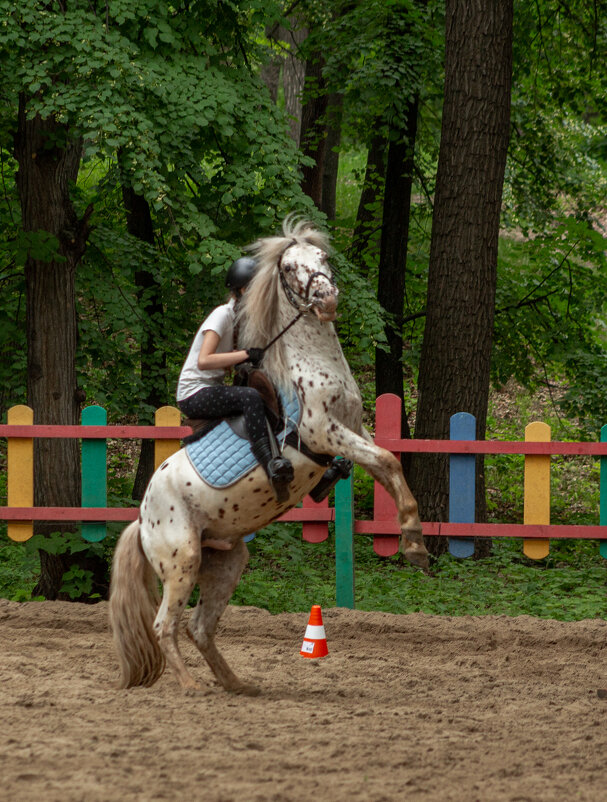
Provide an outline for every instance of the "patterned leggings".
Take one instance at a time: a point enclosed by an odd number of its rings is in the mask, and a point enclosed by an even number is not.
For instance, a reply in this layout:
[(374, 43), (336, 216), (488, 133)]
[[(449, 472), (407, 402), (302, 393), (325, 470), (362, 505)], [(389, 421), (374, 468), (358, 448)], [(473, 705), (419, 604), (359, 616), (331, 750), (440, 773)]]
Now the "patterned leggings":
[(218, 418), (243, 414), (248, 435), (252, 442), (255, 443), (268, 436), (265, 420), (264, 404), (260, 394), (254, 388), (217, 385), (203, 388), (189, 397), (177, 403), (180, 409), (188, 418)]

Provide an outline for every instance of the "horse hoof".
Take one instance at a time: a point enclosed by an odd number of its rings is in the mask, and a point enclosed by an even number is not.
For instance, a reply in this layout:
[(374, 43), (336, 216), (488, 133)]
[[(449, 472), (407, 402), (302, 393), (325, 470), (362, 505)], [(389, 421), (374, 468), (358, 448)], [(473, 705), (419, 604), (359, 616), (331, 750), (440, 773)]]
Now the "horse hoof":
[(420, 568), (425, 569), (429, 569), (428, 553), (424, 545), (418, 544), (412, 544), (404, 549), (405, 558), (412, 564)]
[(192, 679), (191, 679), (181, 681), (181, 687), (184, 692), (192, 692), (196, 693), (202, 690), (202, 686), (199, 683)]
[(196, 687), (188, 687), (183, 689), (184, 696), (189, 697), (194, 697), (207, 696), (212, 693), (212, 689), (197, 684)]
[(261, 690), (258, 686), (251, 684), (243, 683), (228, 689), (232, 693), (251, 697), (255, 697), (261, 694)]

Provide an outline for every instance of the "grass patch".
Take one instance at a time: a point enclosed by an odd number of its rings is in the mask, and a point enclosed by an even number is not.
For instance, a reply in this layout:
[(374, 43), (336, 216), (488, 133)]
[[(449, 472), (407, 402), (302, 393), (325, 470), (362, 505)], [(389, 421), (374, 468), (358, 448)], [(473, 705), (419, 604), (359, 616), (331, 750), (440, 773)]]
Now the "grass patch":
[[(409, 565), (400, 555), (386, 559), (379, 558), (372, 552), (372, 539), (358, 535), (355, 539), (355, 596), (357, 609), (402, 614), (419, 612), (441, 615), (530, 615), (567, 621), (607, 616), (607, 563), (598, 556), (597, 543), (589, 541), (552, 543), (550, 556), (540, 564), (524, 558), (520, 540), (503, 539), (495, 542), (493, 557), (482, 560), (460, 560), (444, 555), (434, 562), (430, 576)], [(335, 606), (335, 548), (333, 536), (321, 544), (307, 544), (301, 540), (301, 528), (295, 524), (274, 524), (263, 530), (249, 545), (251, 559), (232, 601), (237, 604), (262, 607), (273, 613), (306, 611), (315, 603), (327, 607)]]

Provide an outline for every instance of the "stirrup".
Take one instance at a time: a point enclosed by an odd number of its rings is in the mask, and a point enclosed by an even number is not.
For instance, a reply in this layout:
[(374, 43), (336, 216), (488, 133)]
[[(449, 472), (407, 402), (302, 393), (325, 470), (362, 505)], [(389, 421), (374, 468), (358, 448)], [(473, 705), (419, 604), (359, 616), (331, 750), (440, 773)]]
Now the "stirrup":
[(288, 489), (290, 484), (294, 478), (294, 471), (291, 462), (287, 459), (281, 456), (271, 458), (267, 465), (268, 478), (273, 489), (278, 502), (282, 503), (288, 500), (290, 494)]

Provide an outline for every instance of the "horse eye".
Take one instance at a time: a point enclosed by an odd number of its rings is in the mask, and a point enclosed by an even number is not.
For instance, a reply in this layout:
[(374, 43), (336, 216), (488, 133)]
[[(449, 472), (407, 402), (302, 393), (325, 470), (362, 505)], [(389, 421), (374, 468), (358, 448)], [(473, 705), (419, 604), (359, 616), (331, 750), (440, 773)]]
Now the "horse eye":
[(284, 268), (285, 272), (290, 272), (292, 269), (292, 265), (285, 265)]

